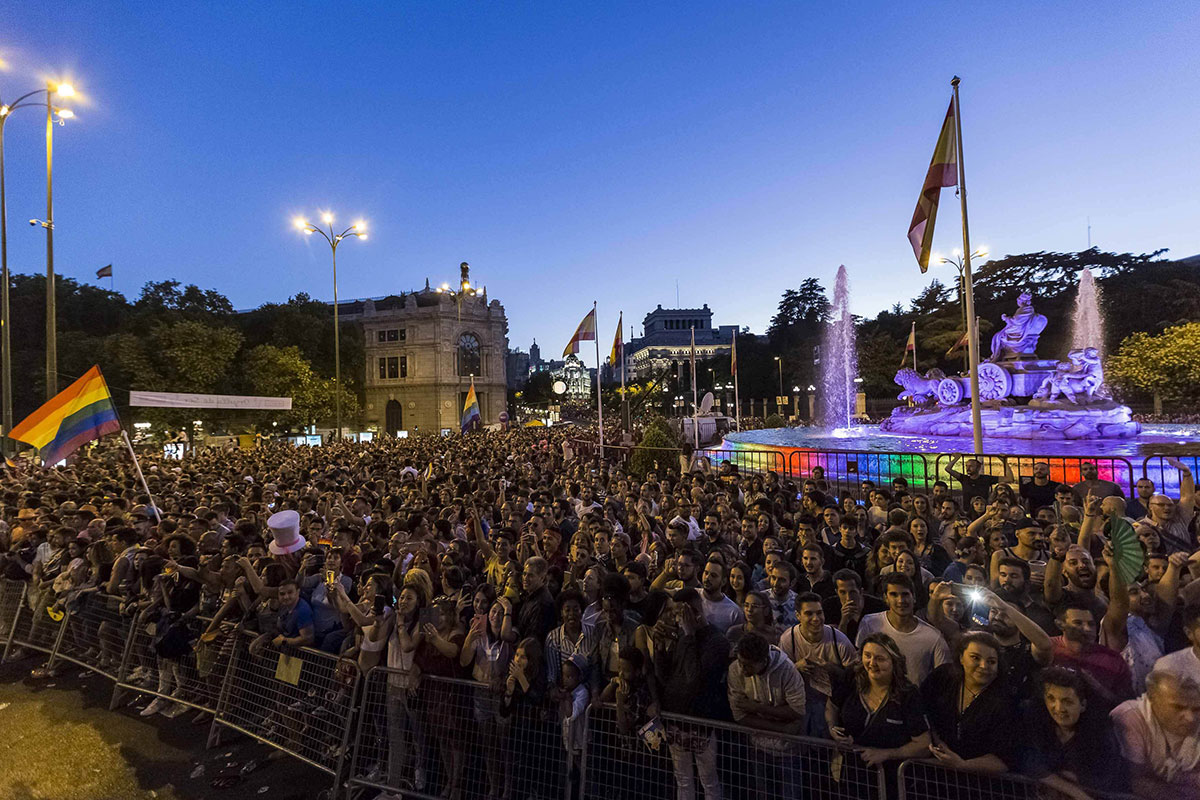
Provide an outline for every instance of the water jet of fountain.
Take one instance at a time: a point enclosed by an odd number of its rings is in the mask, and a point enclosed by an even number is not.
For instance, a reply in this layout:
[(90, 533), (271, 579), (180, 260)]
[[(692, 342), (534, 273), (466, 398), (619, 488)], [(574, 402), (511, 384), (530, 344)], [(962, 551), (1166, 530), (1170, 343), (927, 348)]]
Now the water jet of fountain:
[(857, 372), (854, 320), (849, 308), (848, 278), (846, 268), (842, 264), (837, 272), (829, 320), (823, 332), (821, 356), (821, 408), (820, 423), (826, 427), (836, 429), (848, 429), (855, 410), (856, 386), (854, 382)]
[(1090, 269), (1084, 268), (1080, 274), (1078, 292), (1072, 317), (1071, 350), (1093, 347), (1097, 348), (1102, 358), (1105, 354), (1105, 332), (1103, 316), (1100, 308), (1101, 296), (1100, 290)]

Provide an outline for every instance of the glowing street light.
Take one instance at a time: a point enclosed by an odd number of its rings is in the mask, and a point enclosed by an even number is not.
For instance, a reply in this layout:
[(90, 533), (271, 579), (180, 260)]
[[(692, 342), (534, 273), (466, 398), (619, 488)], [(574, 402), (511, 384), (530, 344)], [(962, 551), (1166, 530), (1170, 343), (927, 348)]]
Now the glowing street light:
[(365, 239), (365, 223), (360, 220), (340, 233), (335, 233), (332, 224), (334, 218), (331, 212), (326, 211), (321, 214), (322, 221), (330, 227), (326, 229), (313, 224), (301, 216), (294, 217), (292, 221), (295, 228), (307, 235), (319, 234), (329, 243), (331, 250), (333, 277), (333, 299), (335, 366), (335, 395), (336, 441), (340, 442), (342, 437), (342, 410), (341, 395), (342, 387), (340, 375), (340, 335), (336, 261), (336, 251), (339, 243), (351, 236)]
[[(54, 123), (63, 124), (75, 114), (70, 110), (53, 105), (53, 97), (73, 97), (77, 93), (71, 84), (48, 82), (45, 87), (22, 95), (7, 104), (0, 99), (0, 285), (0, 386), (0, 421), (6, 434), (12, 427), (12, 394), (10, 320), (10, 278), (7, 260), (7, 225), (4, 171), (4, 134), (5, 124), (15, 110), (26, 107), (41, 106), (44, 94), (46, 116), (47, 212), (44, 226), (47, 236), (46, 326), (46, 387), (47, 399), (57, 393), (56, 312), (56, 304), (53, 259), (52, 150)], [(7, 453), (8, 445), (6, 438), (1, 446)]]

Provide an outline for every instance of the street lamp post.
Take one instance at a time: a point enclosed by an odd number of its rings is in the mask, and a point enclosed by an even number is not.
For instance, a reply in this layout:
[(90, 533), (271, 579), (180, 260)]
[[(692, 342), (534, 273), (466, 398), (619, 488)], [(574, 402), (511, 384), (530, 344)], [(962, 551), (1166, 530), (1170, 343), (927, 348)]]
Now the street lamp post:
[[(0, 102), (0, 284), (0, 393), (0, 420), (6, 434), (12, 427), (12, 399), (10, 289), (11, 284), (7, 260), (7, 216), (4, 169), (4, 131), (6, 122), (16, 109), (41, 104), (32, 99), (45, 92), (47, 116), (46, 137), (47, 159), (47, 221), (31, 220), (32, 224), (42, 224), (47, 230), (47, 342), (46, 380), (47, 398), (56, 394), (57, 376), (55, 308), (53, 270), (52, 147), (52, 128), (56, 115), (60, 124), (74, 115), (69, 109), (55, 107), (52, 102), (52, 96), (70, 97), (75, 95), (73, 87), (64, 83), (55, 85), (51, 81), (45, 89), (38, 89), (21, 96), (11, 103)], [(8, 444), (6, 439), (3, 448), (7, 452)]]
[(339, 243), (351, 235), (363, 239), (367, 238), (365, 221), (358, 221), (336, 235), (332, 226), (334, 218), (331, 212), (323, 212), (322, 223), (330, 227), (324, 229), (300, 217), (294, 219), (294, 226), (308, 235), (318, 233), (328, 242), (331, 248), (333, 279), (333, 302), (335, 365), (335, 402), (336, 434), (335, 441), (340, 442), (342, 438), (342, 408), (341, 395), (342, 387), (340, 373), (340, 332), (336, 264), (336, 251)]

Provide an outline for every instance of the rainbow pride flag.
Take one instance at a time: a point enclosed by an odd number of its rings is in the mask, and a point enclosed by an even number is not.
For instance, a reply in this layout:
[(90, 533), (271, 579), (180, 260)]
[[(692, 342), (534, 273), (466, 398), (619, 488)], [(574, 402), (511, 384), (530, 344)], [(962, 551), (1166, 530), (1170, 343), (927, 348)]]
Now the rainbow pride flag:
[(13, 428), (8, 437), (36, 447), (44, 464), (48, 466), (64, 459), (84, 444), (121, 429), (109, 390), (98, 366), (93, 366), (90, 370)]
[(465, 434), (473, 422), (477, 422), (481, 420), (480, 409), (477, 399), (472, 376), (470, 387), (465, 399), (461, 424), (461, 432)]

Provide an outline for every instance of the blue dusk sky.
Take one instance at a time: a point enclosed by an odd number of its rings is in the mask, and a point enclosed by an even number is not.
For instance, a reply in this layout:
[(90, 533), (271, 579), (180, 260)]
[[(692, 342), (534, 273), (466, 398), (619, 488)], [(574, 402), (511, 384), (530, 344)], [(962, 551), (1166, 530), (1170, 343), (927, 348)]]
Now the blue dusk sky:
[[(717, 322), (763, 331), (783, 291), (814, 275), (830, 288), (839, 263), (849, 268), (854, 311), (867, 315), (913, 296), (924, 283), (905, 237), (950, 92), (951, 76), (962, 75), (965, 153), (973, 240), (998, 254), (1086, 248), (1090, 216), (1094, 245), (1138, 253), (1166, 246), (1176, 258), (1200, 253), (1200, 58), (1200, 4), (1192, 3), (816, 3), (220, 2), (0, 2), (0, 97), (7, 101), (52, 76), (70, 80), (80, 92), (75, 119), (55, 131), (56, 266), (62, 275), (95, 283), (94, 270), (113, 262), (117, 289), (133, 297), (145, 281), (171, 278), (222, 291), (241, 309), (303, 293), (332, 298), (328, 247), (293, 231), (291, 217), (331, 208), (345, 224), (362, 215), (372, 226), (368, 242), (350, 241), (339, 253), (339, 291), (342, 298), (384, 295), (456, 278), (460, 260), (507, 308), (512, 346), (525, 349), (534, 338), (554, 356), (595, 299), (605, 350), (619, 309), (632, 324), (659, 303), (708, 304)], [(43, 119), (24, 109), (7, 124), (9, 259), (17, 273), (44, 270), (44, 236), (26, 220), (45, 215)], [(945, 192), (935, 248), (946, 252), (960, 242), (957, 201)], [(930, 270), (948, 282), (953, 267)]]

